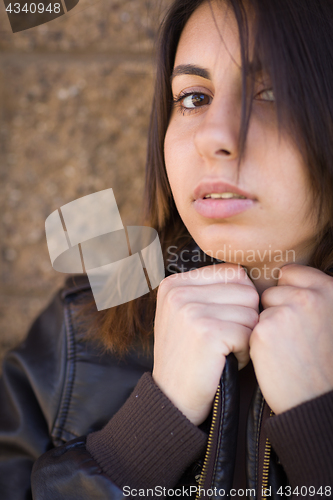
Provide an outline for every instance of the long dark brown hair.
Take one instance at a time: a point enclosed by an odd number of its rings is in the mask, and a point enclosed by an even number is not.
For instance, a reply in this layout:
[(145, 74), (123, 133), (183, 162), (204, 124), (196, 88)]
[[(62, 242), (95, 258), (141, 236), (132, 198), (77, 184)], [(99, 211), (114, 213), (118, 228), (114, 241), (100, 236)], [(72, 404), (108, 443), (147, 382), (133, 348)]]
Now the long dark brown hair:
[[(331, 274), (333, 263), (333, 2), (324, 0), (215, 0), (226, 2), (232, 8), (238, 25), (241, 50), (243, 96), (239, 145), (239, 164), (244, 153), (250, 117), (253, 87), (249, 90), (249, 25), (254, 42), (252, 57), (262, 64), (270, 76), (275, 97), (279, 129), (288, 130), (307, 166), (318, 213), (318, 222), (331, 213), (330, 222), (318, 232), (318, 244), (309, 265)], [(178, 42), (182, 31), (187, 21), (196, 8), (206, 0), (175, 0), (169, 10), (160, 29), (157, 53), (157, 68), (155, 88), (149, 130), (144, 201), (144, 224), (155, 228), (159, 234), (165, 260), (167, 262), (167, 247), (172, 244), (179, 251), (193, 241), (182, 221), (176, 208), (166, 173), (164, 161), (164, 140), (173, 104), (173, 98), (170, 81)], [(89, 331), (107, 348), (122, 354), (137, 340), (147, 347), (150, 343), (154, 324), (157, 288), (139, 299), (104, 311), (97, 312), (95, 306), (90, 307), (88, 315), (92, 326)], [(251, 11), (251, 24), (247, 19)]]

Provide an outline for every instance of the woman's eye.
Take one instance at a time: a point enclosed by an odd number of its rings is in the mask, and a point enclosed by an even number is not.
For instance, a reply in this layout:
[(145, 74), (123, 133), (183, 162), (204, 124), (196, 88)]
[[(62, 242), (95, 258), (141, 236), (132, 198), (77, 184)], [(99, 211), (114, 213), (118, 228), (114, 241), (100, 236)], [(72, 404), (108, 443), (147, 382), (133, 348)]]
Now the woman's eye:
[[(273, 89), (263, 89), (265, 90), (261, 91), (257, 94), (256, 93), (255, 99), (260, 100), (274, 102), (275, 100), (274, 92)], [(258, 97), (259, 96), (261, 97)]]
[(184, 112), (190, 112), (203, 106), (210, 104), (212, 99), (209, 95), (199, 92), (194, 92), (190, 93), (186, 93), (182, 94), (174, 98), (174, 104), (179, 105), (180, 111)]
[(182, 104), (185, 108), (190, 109), (192, 109), (200, 106), (205, 105), (210, 103), (210, 97), (207, 95), (199, 93), (194, 93), (184, 97), (182, 100)]

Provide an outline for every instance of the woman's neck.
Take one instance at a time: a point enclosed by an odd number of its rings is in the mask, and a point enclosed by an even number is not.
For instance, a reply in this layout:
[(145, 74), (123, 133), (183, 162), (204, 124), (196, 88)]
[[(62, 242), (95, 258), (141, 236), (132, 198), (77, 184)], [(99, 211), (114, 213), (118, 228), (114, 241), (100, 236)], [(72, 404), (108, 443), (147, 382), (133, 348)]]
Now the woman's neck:
[(282, 274), (282, 270), (283, 266), (290, 264), (307, 265), (310, 260), (311, 253), (309, 252), (307, 255), (299, 256), (294, 260), (290, 262), (279, 262), (278, 264), (274, 262), (258, 263), (251, 263), (251, 267), (247, 265), (243, 266), (247, 271), (248, 275), (254, 284), (260, 296), (261, 296), (264, 291), (270, 287), (277, 286), (280, 278)]

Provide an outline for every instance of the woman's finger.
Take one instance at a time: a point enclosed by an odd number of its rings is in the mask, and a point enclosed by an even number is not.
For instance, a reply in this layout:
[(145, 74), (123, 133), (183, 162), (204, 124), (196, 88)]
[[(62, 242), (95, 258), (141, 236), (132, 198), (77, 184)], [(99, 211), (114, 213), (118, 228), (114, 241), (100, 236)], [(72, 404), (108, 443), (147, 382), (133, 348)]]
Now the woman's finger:
[(209, 318), (228, 322), (232, 322), (236, 324), (242, 325), (251, 329), (255, 327), (258, 322), (259, 316), (257, 311), (251, 307), (239, 306), (241, 305), (227, 304), (205, 303), (189, 302), (184, 305), (187, 314), (191, 316), (190, 320), (194, 321), (200, 318)]
[(191, 285), (179, 285), (169, 289), (163, 298), (170, 303), (181, 305), (188, 302), (209, 303), (221, 304), (229, 305), (234, 304), (252, 308), (258, 310), (259, 296), (256, 289), (242, 284), (228, 283), (215, 283), (215, 284), (195, 286)]

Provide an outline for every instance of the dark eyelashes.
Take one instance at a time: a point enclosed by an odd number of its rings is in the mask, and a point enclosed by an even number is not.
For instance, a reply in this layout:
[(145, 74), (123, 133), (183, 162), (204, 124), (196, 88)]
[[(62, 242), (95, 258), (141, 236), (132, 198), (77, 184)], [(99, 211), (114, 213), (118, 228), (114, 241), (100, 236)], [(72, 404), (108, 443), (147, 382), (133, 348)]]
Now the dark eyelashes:
[[(180, 103), (186, 98), (193, 95), (203, 95), (209, 97), (211, 100), (212, 98), (210, 95), (203, 92), (197, 91), (189, 91), (187, 92), (185, 91), (173, 97), (171, 103), (174, 107), (178, 107), (178, 109), (182, 114), (194, 112), (199, 110), (203, 106), (198, 106), (191, 108), (187, 108)], [(252, 97), (259, 102), (269, 103), (273, 104), (275, 100), (265, 99), (258, 99), (257, 97), (265, 92), (270, 92), (271, 90), (274, 94), (272, 87), (268, 87), (263, 89)]]
[(187, 92), (183, 92), (173, 98), (172, 102), (176, 104), (180, 102), (186, 98), (192, 95), (204, 95), (210, 97), (209, 94), (204, 93), (206, 92), (194, 91), (191, 91)]
[(180, 102), (185, 98), (190, 96), (196, 93), (197, 92), (183, 92), (185, 93), (181, 93), (177, 96), (174, 96), (174, 97), (172, 102), (176, 104)]

